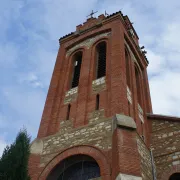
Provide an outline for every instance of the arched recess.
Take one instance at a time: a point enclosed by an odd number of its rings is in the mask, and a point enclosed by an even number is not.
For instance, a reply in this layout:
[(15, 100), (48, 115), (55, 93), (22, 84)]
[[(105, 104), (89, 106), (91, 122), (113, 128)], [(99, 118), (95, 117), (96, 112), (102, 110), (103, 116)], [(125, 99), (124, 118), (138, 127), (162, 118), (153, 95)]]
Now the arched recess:
[(92, 54), (94, 58), (93, 59), (93, 63), (92, 61), (93, 67), (93, 79), (97, 79), (102, 77), (105, 76), (106, 76), (107, 66), (108, 50), (108, 38), (104, 38), (97, 40), (92, 46)]
[(77, 52), (73, 55), (72, 64), (71, 78), (70, 83), (70, 88), (73, 88), (78, 86), (79, 82), (81, 68), (82, 60), (82, 55), (83, 57), (82, 51), (79, 51)]
[(128, 102), (128, 115), (131, 116), (132, 116), (132, 108), (131, 104), (133, 104), (132, 91), (132, 79), (131, 64), (131, 56), (129, 52), (127, 47), (125, 45), (125, 52), (124, 50), (125, 54), (125, 58), (126, 78), (127, 92), (129, 97)]
[(110, 166), (104, 154), (98, 149), (94, 147), (88, 146), (77, 146), (70, 148), (62, 152), (52, 159), (43, 170), (38, 179), (41, 180), (46, 180), (46, 179), (52, 170), (61, 162), (65, 159), (72, 156), (79, 155), (86, 155), (91, 157), (92, 158), (96, 161), (100, 168), (100, 173), (101, 177), (111, 178), (110, 177)]
[(75, 155), (67, 158), (62, 161), (57, 165), (53, 169), (50, 173), (47, 178), (47, 180), (69, 180), (67, 179), (76, 180), (87, 180), (100, 177), (100, 170), (99, 166), (95, 160), (91, 157), (86, 155)]
[(83, 60), (84, 48), (81, 48), (77, 49), (70, 54), (68, 56), (68, 66), (66, 74), (68, 78), (66, 79), (66, 83), (65, 90), (69, 90), (70, 89), (78, 86), (79, 82), (81, 67), (82, 62)]
[(132, 83), (131, 70), (131, 57), (129, 52), (126, 46), (125, 48), (125, 56), (126, 70), (126, 82), (130, 90), (132, 90), (132, 86), (131, 83), (132, 85), (131, 81)]
[(143, 107), (142, 102), (142, 96), (141, 81), (141, 74), (140, 70), (136, 64), (135, 67), (135, 72), (136, 86), (137, 97), (138, 103), (141, 107)]
[(169, 179), (170, 180), (180, 180), (180, 173), (175, 173), (171, 175)]
[(180, 164), (177, 165), (171, 166), (172, 167), (163, 170), (162, 174), (158, 175), (158, 179), (161, 180), (172, 180), (170, 179), (172, 175), (177, 173), (180, 174)]

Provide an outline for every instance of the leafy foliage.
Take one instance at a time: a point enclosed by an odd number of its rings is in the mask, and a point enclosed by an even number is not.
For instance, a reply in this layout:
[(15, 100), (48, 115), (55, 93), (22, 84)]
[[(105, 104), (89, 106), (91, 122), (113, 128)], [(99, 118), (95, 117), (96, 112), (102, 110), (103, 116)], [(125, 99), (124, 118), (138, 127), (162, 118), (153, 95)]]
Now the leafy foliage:
[(0, 160), (0, 180), (30, 180), (30, 178), (28, 174), (28, 161), (30, 153), (30, 138), (28, 135), (26, 130), (21, 130), (18, 134), (14, 143), (4, 149), (4, 151)]

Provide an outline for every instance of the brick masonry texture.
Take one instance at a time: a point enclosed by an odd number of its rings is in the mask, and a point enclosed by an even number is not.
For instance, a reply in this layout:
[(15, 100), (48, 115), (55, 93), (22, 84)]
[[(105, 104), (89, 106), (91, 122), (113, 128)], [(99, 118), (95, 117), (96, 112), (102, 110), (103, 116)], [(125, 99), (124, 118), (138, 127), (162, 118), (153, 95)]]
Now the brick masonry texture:
[(157, 176), (158, 180), (164, 180), (165, 177), (162, 175), (170, 173), (168, 177), (173, 173), (174, 173), (174, 167), (175, 167), (180, 164), (180, 122), (175, 122), (171, 121), (167, 119), (168, 120), (158, 120), (154, 119), (152, 122), (152, 132), (151, 136), (152, 138), (151, 147), (153, 151), (155, 162), (157, 169)]
[(108, 33), (103, 33), (92, 38), (90, 38), (76, 45), (67, 51), (66, 56), (68, 56), (74, 51), (77, 49), (78, 49), (85, 46), (85, 48), (86, 46), (88, 50), (92, 45), (92, 44), (98, 40), (98, 39), (102, 39), (103, 37), (110, 36), (111, 32), (106, 32)]

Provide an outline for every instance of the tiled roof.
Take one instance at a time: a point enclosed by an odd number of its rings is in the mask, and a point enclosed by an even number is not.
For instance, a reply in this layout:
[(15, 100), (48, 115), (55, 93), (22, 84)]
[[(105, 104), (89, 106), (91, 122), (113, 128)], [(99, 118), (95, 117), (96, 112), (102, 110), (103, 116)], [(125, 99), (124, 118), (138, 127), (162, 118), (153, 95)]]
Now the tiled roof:
[(69, 36), (73, 34), (75, 32), (72, 32), (64, 36), (59, 39), (60, 40)]

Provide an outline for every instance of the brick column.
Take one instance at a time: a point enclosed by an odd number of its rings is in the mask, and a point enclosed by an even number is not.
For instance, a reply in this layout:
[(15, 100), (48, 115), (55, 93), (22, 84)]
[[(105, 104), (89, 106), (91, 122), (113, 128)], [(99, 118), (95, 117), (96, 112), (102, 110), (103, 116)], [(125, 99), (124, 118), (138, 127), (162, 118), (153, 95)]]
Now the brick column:
[(78, 88), (77, 108), (77, 111), (75, 123), (75, 127), (81, 126), (85, 124), (86, 114), (86, 109), (88, 94), (89, 76), (90, 71), (90, 67), (91, 51), (86, 49), (83, 54), (83, 60), (82, 60), (80, 76)]
[[(49, 123), (51, 122), (51, 117), (54, 106), (56, 95), (57, 97), (58, 83), (60, 79), (63, 80), (60, 77), (61, 74), (63, 74), (63, 69), (62, 67), (64, 62), (63, 60), (65, 52), (65, 50), (62, 46), (59, 50), (56, 61), (53, 74), (52, 77), (48, 92), (44, 109), (43, 114), (42, 116), (40, 125), (38, 135), (37, 137), (40, 138), (47, 136), (48, 134)], [(54, 127), (55, 126), (51, 127), (54, 128)], [(54, 120), (53, 123), (55, 122)], [(61, 97), (60, 95), (59, 97)]]
[(111, 93), (111, 114), (112, 116), (116, 114), (117, 113), (121, 113), (128, 114), (128, 109), (127, 90), (126, 77), (126, 73), (125, 66), (126, 68), (125, 62), (124, 43), (124, 34), (122, 28), (118, 21), (113, 24), (112, 32), (111, 47), (111, 63), (109, 68), (108, 71), (110, 71), (111, 81), (111, 85), (110, 89)]
[(140, 178), (141, 178), (140, 167), (140, 159), (137, 146), (137, 142), (136, 135), (137, 137), (136, 130), (136, 125), (134, 121), (131, 117), (123, 115), (117, 114), (113, 117), (113, 127), (114, 133), (113, 131), (112, 154), (112, 179), (114, 180), (119, 178), (120, 179), (124, 176), (129, 176), (136, 177), (133, 179)]

